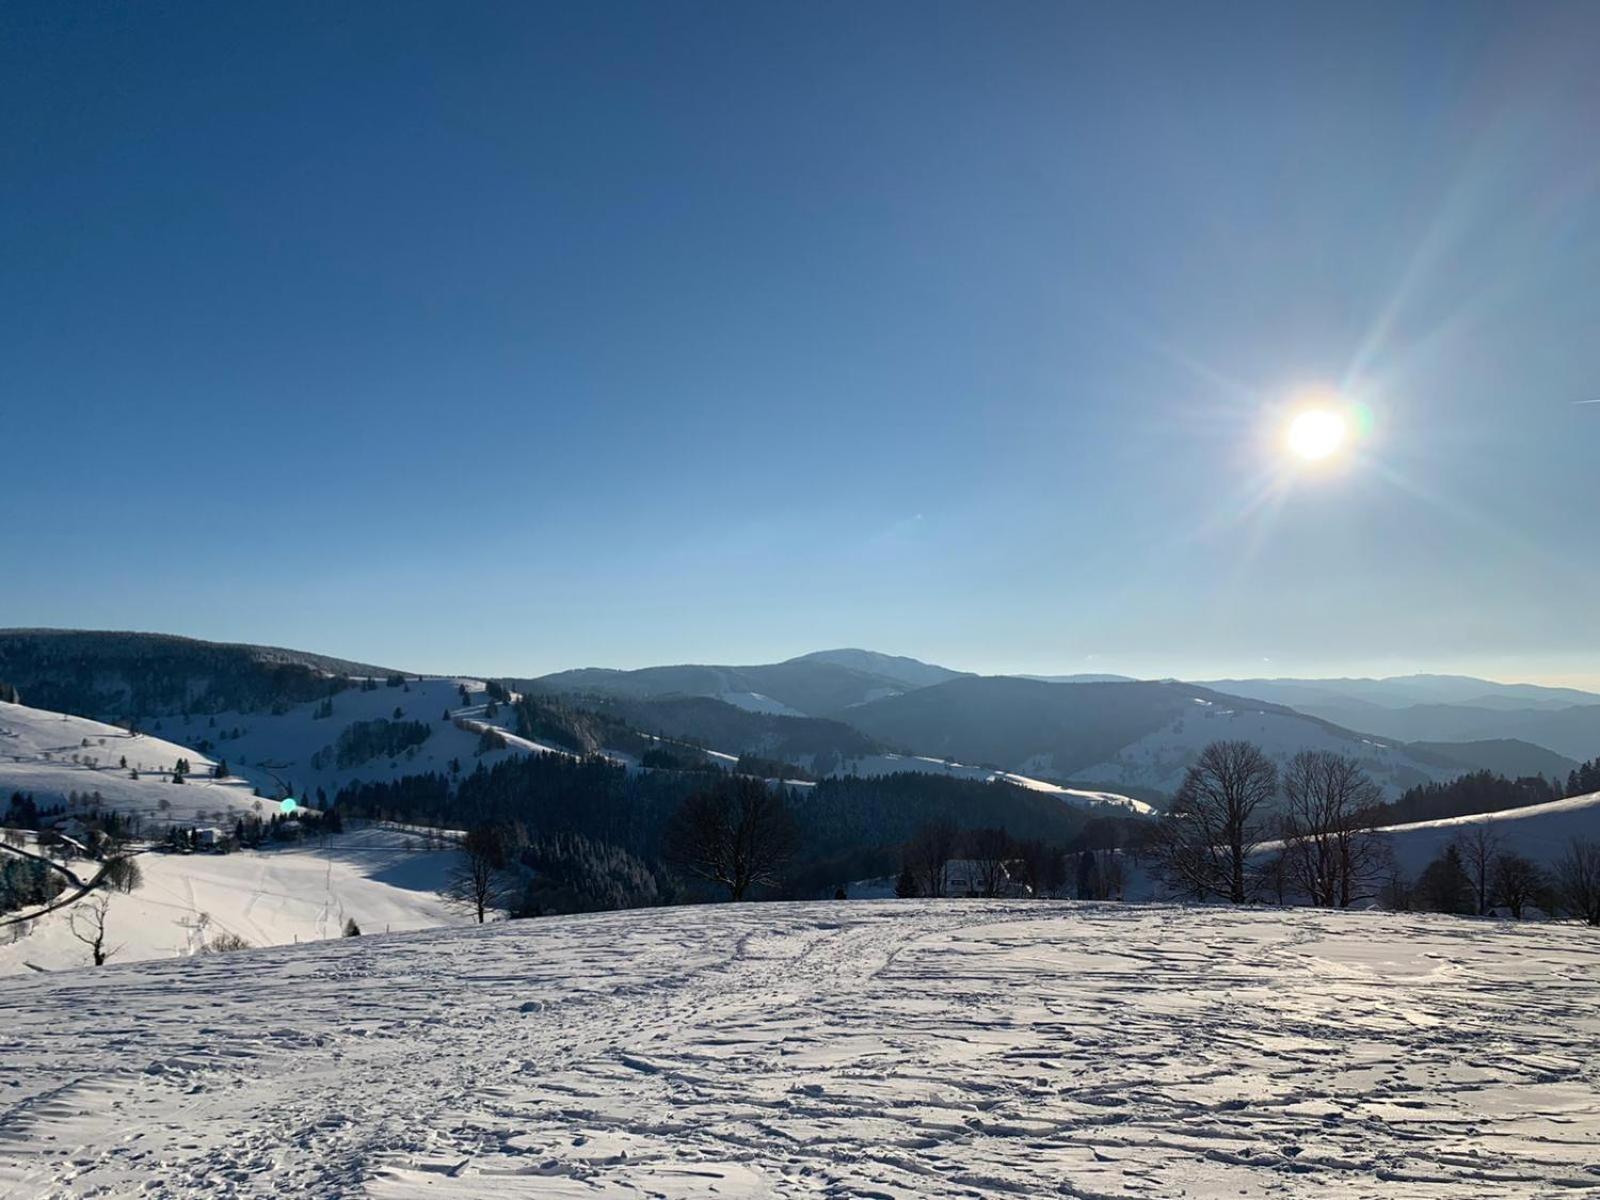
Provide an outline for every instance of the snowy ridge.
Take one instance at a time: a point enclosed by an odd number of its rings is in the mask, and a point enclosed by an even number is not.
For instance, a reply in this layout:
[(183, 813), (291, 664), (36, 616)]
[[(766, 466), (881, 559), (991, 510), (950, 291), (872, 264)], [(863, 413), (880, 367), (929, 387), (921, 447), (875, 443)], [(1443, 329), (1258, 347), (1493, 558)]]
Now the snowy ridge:
[(1413, 915), (968, 901), (728, 906), (654, 910), (346, 940), (194, 960), (0, 980), (6, 1072), (0, 1075), (0, 1194), (74, 1200), (92, 1195), (441, 1197), (445, 1200), (598, 1196), (781, 1196), (1374, 1197), (1439, 1200), (1586, 1194), (1600, 1177), (1600, 1067), (1591, 1051), (1600, 996), (1597, 931)]
[(1392, 843), (1399, 863), (1412, 872), (1420, 871), (1450, 843), (1474, 827), (1483, 826), (1490, 828), (1502, 849), (1518, 852), (1547, 867), (1561, 857), (1575, 838), (1600, 842), (1600, 792), (1520, 808), (1389, 826), (1379, 831)]
[(1079, 807), (1111, 807), (1147, 815), (1155, 811), (1152, 805), (1129, 796), (1106, 790), (1088, 790), (1067, 787), (1013, 772), (971, 766), (927, 756), (882, 754), (848, 760), (840, 774), (852, 774), (870, 777), (905, 772), (927, 773), (986, 782), (1002, 781), (1033, 790), (1057, 796), (1066, 802)]

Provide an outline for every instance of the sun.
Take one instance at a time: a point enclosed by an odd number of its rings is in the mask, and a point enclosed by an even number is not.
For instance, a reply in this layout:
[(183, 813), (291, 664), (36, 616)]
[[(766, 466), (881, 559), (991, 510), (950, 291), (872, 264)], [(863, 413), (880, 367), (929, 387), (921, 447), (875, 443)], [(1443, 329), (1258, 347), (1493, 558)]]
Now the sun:
[(1312, 408), (1300, 412), (1290, 422), (1287, 429), (1286, 442), (1289, 451), (1298, 458), (1310, 462), (1325, 460), (1339, 451), (1347, 441), (1348, 431), (1346, 418), (1336, 411), (1326, 408)]

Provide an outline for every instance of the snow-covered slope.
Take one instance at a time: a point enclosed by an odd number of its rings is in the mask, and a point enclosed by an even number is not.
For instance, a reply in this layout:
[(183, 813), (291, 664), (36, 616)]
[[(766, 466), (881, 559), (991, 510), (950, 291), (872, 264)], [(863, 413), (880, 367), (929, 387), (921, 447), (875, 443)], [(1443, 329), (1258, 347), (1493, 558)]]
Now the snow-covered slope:
[(1065, 802), (1079, 807), (1122, 809), (1132, 813), (1149, 814), (1155, 811), (1153, 806), (1132, 797), (1111, 791), (1071, 788), (1011, 772), (993, 770), (925, 756), (883, 754), (864, 756), (848, 760), (837, 774), (875, 776), (907, 772), (939, 775), (990, 782), (998, 780), (1057, 796)]
[(55, 1198), (124, 1195), (488, 1199), (517, 1197), (1383, 1197), (1387, 1200), (1456, 1200), (1587, 1195), (1600, 1178), (1599, 931), (1405, 915), (968, 901), (695, 907), (543, 920), (0, 980), (0, 1196)]
[[(501, 706), (492, 720), (485, 715), (486, 701), (482, 681), (456, 678), (409, 679), (405, 688), (380, 686), (374, 690), (347, 689), (331, 697), (331, 715), (319, 717), (320, 703), (292, 706), (284, 712), (222, 713), (210, 718), (168, 719), (163, 732), (185, 740), (207, 739), (215, 744), (211, 754), (226, 759), (230, 769), (274, 795), (291, 784), (297, 793), (311, 797), (321, 787), (331, 798), (341, 786), (355, 780), (373, 781), (429, 772), (447, 773), (453, 760), (467, 773), (481, 762), (488, 766), (510, 754), (556, 749), (536, 742), (510, 738), (505, 749), (479, 751), (480, 731), (487, 722), (506, 732), (515, 726), (510, 707)], [(340, 734), (354, 723), (378, 721), (422, 722), (429, 731), (425, 740), (394, 755), (377, 756), (340, 766), (336, 749)], [(466, 686), (470, 697), (464, 702), (459, 688)]]
[(1414, 874), (1422, 869), (1450, 843), (1480, 826), (1490, 829), (1498, 845), (1505, 850), (1516, 851), (1547, 867), (1558, 861), (1576, 838), (1600, 842), (1600, 792), (1512, 810), (1397, 825), (1383, 830), (1403, 868)]
[[(199, 813), (249, 812), (257, 800), (248, 781), (236, 778), (220, 781), (209, 778), (212, 760), (191, 748), (152, 734), (129, 734), (126, 730), (78, 717), (0, 702), (0, 814), (14, 791), (32, 795), (42, 807), (68, 803), (75, 796), (87, 807), (107, 807), (162, 822), (195, 823)], [(171, 782), (171, 772), (180, 758), (188, 760), (194, 772), (189, 782), (179, 785)]]
[[(145, 882), (131, 894), (111, 894), (107, 920), (107, 946), (122, 948), (112, 962), (191, 956), (221, 934), (233, 934), (258, 947), (339, 937), (346, 919), (354, 919), (364, 933), (409, 930), (465, 921), (464, 915), (447, 908), (437, 893), (456, 854), (447, 848), (428, 850), (421, 836), (373, 826), (330, 837), (323, 842), (225, 855), (144, 853), (137, 858)], [(71, 935), (69, 908), (41, 916), (23, 931), (14, 925), (0, 928), (0, 974), (85, 967), (90, 962), (87, 948)]]
[[(1290, 713), (1232, 708), (1209, 700), (1195, 699), (1191, 709), (1135, 741), (1110, 758), (1077, 770), (1072, 777), (1106, 785), (1176, 791), (1189, 765), (1205, 745), (1218, 739), (1241, 739), (1255, 743), (1281, 764), (1299, 750), (1325, 750), (1357, 758), (1391, 799), (1418, 783), (1452, 779), (1466, 772), (1463, 767), (1408, 754), (1404, 748)], [(1051, 763), (1031, 763), (1022, 769), (1049, 774)]]

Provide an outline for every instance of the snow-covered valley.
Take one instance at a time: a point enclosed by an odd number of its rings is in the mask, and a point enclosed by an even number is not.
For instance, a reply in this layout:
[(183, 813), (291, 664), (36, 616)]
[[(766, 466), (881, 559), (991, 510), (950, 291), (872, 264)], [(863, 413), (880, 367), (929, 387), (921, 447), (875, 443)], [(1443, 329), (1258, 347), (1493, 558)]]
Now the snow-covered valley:
[[(220, 937), (231, 935), (257, 947), (337, 938), (349, 919), (366, 933), (411, 930), (466, 921), (466, 916), (446, 905), (437, 894), (456, 855), (452, 848), (428, 848), (424, 835), (372, 826), (293, 845), (221, 855), (150, 852), (136, 856), (144, 883), (130, 894), (111, 894), (107, 914), (108, 945), (116, 950), (111, 962), (185, 957), (201, 953)], [(72, 934), (70, 906), (24, 922), (0, 925), (0, 975), (84, 968), (89, 964), (88, 949)], [(1, 923), (17, 914), (0, 914)]]
[(462, 1197), (563, 1196), (1243, 1196), (1524, 1197), (1583, 1194), (1600, 1187), (1600, 931), (1429, 916), (1008, 902), (888, 902), (699, 907), (438, 930), (0, 981), (0, 1196), (61, 1198), (109, 1195)]

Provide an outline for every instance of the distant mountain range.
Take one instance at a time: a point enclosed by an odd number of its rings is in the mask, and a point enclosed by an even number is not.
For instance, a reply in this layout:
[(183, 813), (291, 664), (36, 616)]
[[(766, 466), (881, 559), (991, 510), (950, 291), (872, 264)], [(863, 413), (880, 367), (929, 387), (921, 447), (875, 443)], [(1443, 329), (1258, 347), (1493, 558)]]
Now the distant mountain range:
[(1407, 750), (1414, 755), (1436, 757), (1475, 770), (1486, 770), (1513, 779), (1540, 775), (1553, 780), (1563, 780), (1579, 763), (1575, 760), (1526, 742), (1513, 739), (1491, 739), (1471, 742), (1415, 742), (1407, 744)]
[[(885, 762), (951, 762), (1153, 799), (1174, 790), (1197, 750), (1216, 737), (1248, 737), (1282, 760), (1300, 748), (1332, 749), (1360, 758), (1391, 795), (1418, 782), (1450, 778), (1470, 769), (1555, 776), (1600, 753), (1600, 696), (1573, 689), (1498, 683), (1461, 676), (1411, 676), (1386, 679), (1246, 679), (1193, 683), (1126, 679), (1118, 676), (981, 676), (906, 657), (849, 648), (819, 651), (769, 665), (662, 665), (634, 670), (586, 668), (505, 683), (519, 691), (548, 694), (610, 712), (636, 729), (730, 754), (757, 754), (824, 772), (883, 769)], [(218, 644), (162, 635), (79, 631), (0, 630), (0, 684), (16, 686), (28, 704), (100, 719), (279, 708), (318, 699), (341, 687), (341, 677), (393, 675), (388, 668), (273, 647)]]
[[(1076, 785), (1113, 788), (1136, 795), (1171, 793), (1199, 748), (1216, 737), (1251, 737), (1281, 759), (1304, 747), (1332, 749), (1360, 757), (1391, 795), (1420, 782), (1451, 777), (1489, 762), (1539, 761), (1552, 770), (1568, 761), (1534, 746), (1467, 749), (1455, 756), (1432, 749), (1413, 752), (1399, 740), (1365, 734), (1282, 703), (1177, 681), (1137, 681), (1118, 676), (979, 676), (909, 659), (853, 649), (817, 652), (774, 664), (746, 666), (683, 665), (639, 669), (566, 671), (524, 682), (524, 688), (641, 706), (680, 703), (692, 697), (777, 718), (810, 718), (828, 723), (809, 731), (850, 729), (899, 754), (949, 759)], [(750, 746), (721, 743), (721, 748), (767, 753), (786, 738), (782, 724), (760, 727), (715, 716), (703, 706), (693, 719), (757, 738)], [(627, 713), (628, 720), (679, 737), (688, 732), (679, 707), (669, 725), (636, 706)], [(849, 737), (836, 737), (830, 745), (846, 760), (856, 751)]]
[(688, 665), (651, 667), (632, 670), (590, 668), (566, 671), (515, 683), (522, 689), (639, 699), (690, 696), (710, 697), (749, 711), (792, 716), (835, 716), (865, 703), (961, 678), (962, 673), (912, 659), (853, 649), (816, 652), (775, 664), (747, 666)]
[(1570, 759), (1587, 760), (1600, 754), (1600, 695), (1575, 689), (1499, 683), (1463, 676), (1418, 675), (1383, 679), (1259, 679), (1214, 681), (1207, 685), (1234, 694), (1291, 706), (1301, 712), (1384, 738), (1408, 742), (1462, 742), (1512, 739), (1542, 747)]

